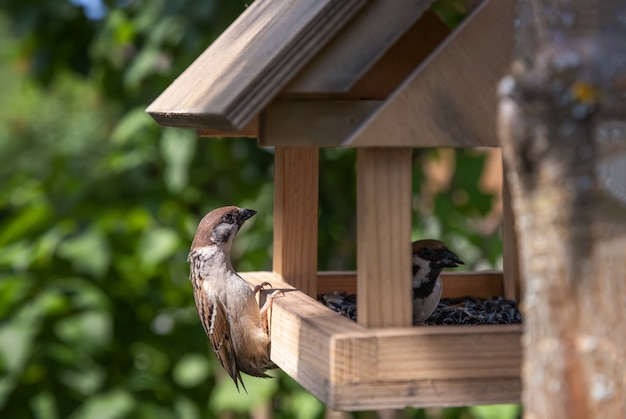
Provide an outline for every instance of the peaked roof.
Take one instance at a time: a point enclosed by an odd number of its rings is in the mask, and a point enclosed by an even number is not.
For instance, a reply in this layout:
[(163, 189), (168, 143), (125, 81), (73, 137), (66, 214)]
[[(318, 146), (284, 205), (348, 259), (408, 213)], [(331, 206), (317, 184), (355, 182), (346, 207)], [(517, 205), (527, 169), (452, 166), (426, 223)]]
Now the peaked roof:
[(238, 19), (165, 90), (146, 110), (161, 125), (181, 127), (208, 128), (230, 130), (242, 129), (275, 95), (312, 56), (365, 4), (365, 0), (256, 0), (240, 15)]

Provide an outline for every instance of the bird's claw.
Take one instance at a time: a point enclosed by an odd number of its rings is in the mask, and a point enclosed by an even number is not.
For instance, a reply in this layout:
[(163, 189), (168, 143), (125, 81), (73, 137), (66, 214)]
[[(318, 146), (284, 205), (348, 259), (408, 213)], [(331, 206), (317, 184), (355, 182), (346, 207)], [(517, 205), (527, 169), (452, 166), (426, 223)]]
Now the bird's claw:
[(261, 314), (264, 314), (271, 306), (275, 297), (279, 295), (284, 295), (284, 292), (281, 290), (276, 290), (267, 296), (262, 308), (261, 309)]
[(269, 295), (268, 295), (265, 302), (263, 306), (260, 310), (260, 314), (262, 326), (269, 337), (269, 326), (268, 311), (272, 305), (274, 298), (279, 295), (284, 295), (284, 292), (281, 290), (276, 290)]
[(266, 281), (263, 282), (255, 286), (253, 291), (254, 291), (255, 296), (258, 293), (266, 287), (272, 287), (270, 283)]

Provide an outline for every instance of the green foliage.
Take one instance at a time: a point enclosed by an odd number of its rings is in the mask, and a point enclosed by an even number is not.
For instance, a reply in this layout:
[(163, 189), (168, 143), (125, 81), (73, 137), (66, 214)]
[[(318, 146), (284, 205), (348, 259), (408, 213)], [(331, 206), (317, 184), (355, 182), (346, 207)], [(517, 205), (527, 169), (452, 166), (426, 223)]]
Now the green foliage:
[[(188, 280), (186, 254), (200, 216), (216, 207), (233, 203), (260, 211), (234, 249), (234, 263), (240, 271), (271, 268), (273, 154), (247, 138), (218, 141), (197, 139), (192, 131), (159, 128), (144, 111), (145, 106), (169, 84), (244, 7), (243, 2), (193, 0), (109, 3), (108, 12), (101, 21), (87, 21), (81, 9), (68, 2), (8, 1), (0, 9), (0, 260), (0, 416), (14, 418), (206, 418), (228, 413), (243, 417), (254, 411), (271, 408), (279, 417), (323, 417), (324, 407), (290, 378), (278, 373), (276, 380), (245, 379), (249, 394), (238, 394), (211, 354), (196, 313)], [(460, 254), (473, 254), (472, 262), (496, 263), (498, 251), (496, 234), (485, 238), (471, 223), (490, 209), (492, 199), (476, 187), (484, 158), (457, 151), (458, 171), (448, 189), (437, 196), (430, 211), (416, 211), (415, 235), (435, 234), (451, 242)], [(350, 150), (323, 150), (320, 209), (320, 267), (324, 269), (354, 268), (354, 153)], [(460, 190), (470, 197), (460, 206), (452, 197)], [(416, 167), (433, 155), (416, 155)], [(425, 177), (416, 169), (416, 186)], [(414, 411), (410, 417), (426, 417), (423, 412)]]

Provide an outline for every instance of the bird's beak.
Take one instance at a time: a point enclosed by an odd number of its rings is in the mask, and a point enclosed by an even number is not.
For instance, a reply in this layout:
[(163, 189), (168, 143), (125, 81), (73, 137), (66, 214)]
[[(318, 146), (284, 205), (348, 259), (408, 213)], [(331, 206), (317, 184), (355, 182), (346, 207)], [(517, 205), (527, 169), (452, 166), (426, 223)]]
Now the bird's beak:
[(238, 220), (238, 224), (241, 225), (247, 220), (253, 216), (258, 212), (256, 211), (251, 209), (247, 209), (241, 208), (239, 213)]
[(436, 262), (438, 266), (443, 267), (456, 267), (465, 263), (454, 253), (448, 250), (443, 250), (439, 258)]

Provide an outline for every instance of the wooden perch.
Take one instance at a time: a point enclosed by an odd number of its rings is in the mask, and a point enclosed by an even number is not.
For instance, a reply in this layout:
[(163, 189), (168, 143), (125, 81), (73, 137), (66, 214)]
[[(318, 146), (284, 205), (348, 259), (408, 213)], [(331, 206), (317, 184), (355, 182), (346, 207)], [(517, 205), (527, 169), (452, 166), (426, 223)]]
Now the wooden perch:
[(520, 384), (519, 378), (521, 325), (424, 327), (369, 329), (343, 317), (281, 280), (279, 275), (267, 272), (249, 272), (241, 274), (252, 287), (264, 281), (270, 282), (275, 289), (284, 289), (285, 295), (274, 300), (271, 316), (271, 358), (278, 366), (331, 408), (339, 410), (369, 410), (395, 408), (406, 406), (455, 406), (471, 404), (511, 403), (519, 400)]

